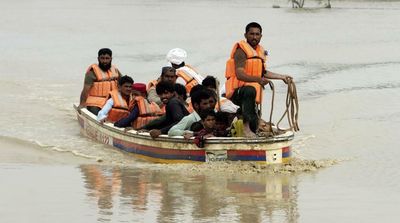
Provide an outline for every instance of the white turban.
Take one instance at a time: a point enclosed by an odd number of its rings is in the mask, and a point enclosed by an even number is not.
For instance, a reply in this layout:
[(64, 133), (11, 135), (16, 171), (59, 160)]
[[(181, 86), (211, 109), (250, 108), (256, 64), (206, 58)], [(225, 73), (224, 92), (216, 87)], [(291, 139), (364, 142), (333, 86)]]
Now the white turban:
[(180, 48), (173, 48), (175, 49), (171, 49), (167, 54), (166, 59), (171, 63), (176, 65), (180, 65), (183, 61), (184, 62), (187, 56), (187, 55), (186, 51)]

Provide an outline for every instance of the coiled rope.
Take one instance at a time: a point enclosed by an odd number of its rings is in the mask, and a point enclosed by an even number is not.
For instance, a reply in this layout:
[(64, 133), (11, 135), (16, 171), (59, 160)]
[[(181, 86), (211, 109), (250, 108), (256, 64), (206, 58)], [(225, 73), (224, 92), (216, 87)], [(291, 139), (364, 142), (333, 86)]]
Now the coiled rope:
[[(276, 128), (280, 131), (278, 132), (291, 130), (296, 132), (299, 131), (298, 118), (298, 112), (299, 106), (296, 86), (294, 82), (290, 77), (288, 80), (287, 78), (287, 88), (286, 103), (286, 107), (285, 111), (279, 120), (276, 125)], [(272, 91), (271, 106), (269, 121), (270, 125), (269, 126), (270, 131), (273, 135), (277, 134), (273, 131), (272, 126), (272, 117), (274, 105), (275, 93), (275, 89), (274, 85), (270, 80), (269, 85)], [(287, 129), (283, 129), (279, 128), (279, 123), (283, 120), (286, 115), (288, 119), (289, 128)]]

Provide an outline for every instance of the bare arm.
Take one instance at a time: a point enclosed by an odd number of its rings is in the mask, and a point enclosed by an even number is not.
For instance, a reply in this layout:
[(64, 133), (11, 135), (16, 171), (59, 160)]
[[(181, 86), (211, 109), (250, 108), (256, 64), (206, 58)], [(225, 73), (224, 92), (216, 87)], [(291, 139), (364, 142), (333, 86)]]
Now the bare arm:
[(94, 72), (92, 70), (85, 74), (85, 77), (84, 84), (80, 97), (80, 101), (79, 108), (85, 107), (87, 105), (85, 105), (89, 92), (90, 89), (96, 79)]
[(272, 72), (267, 70), (266, 77), (269, 79), (278, 79), (284, 81), (287, 85), (287, 81), (290, 79), (292, 79), (292, 77), (288, 75), (285, 75)]
[(235, 70), (237, 79), (241, 81), (248, 82), (255, 82), (260, 84), (263, 85), (267, 84), (269, 81), (266, 79), (268, 78), (262, 77), (260, 74), (260, 77), (252, 76), (248, 75), (245, 73), (245, 69), (246, 55), (243, 50), (239, 48), (236, 52), (234, 56), (235, 64)]
[(91, 85), (84, 85), (84, 86), (81, 93), (80, 98), (80, 102), (79, 107), (81, 108), (87, 106), (85, 105), (86, 101), (86, 100), (88, 96), (89, 91), (91, 87)]

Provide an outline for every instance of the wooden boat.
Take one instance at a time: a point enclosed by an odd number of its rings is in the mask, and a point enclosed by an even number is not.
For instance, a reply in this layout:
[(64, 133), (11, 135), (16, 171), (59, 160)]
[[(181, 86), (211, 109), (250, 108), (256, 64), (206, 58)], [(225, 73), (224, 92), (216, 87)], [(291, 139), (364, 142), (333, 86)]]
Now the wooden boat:
[[(291, 150), (291, 144), (294, 137), (294, 133), (289, 131), (281, 135), (251, 139), (242, 137), (214, 137), (206, 139), (205, 148), (199, 148), (191, 141), (186, 140), (182, 137), (170, 137), (162, 135), (153, 140), (147, 132), (139, 132), (134, 130), (126, 131), (122, 128), (115, 127), (110, 123), (101, 124), (96, 120), (96, 116), (91, 113), (87, 109), (83, 108), (80, 113), (77, 110), (77, 118), (81, 128), (81, 132), (86, 136), (102, 143), (107, 144), (150, 161), (161, 163), (179, 163), (227, 161), (248, 161), (266, 164), (272, 164), (287, 163), (290, 159), (292, 155)], [(76, 111), (78, 107), (74, 104)]]

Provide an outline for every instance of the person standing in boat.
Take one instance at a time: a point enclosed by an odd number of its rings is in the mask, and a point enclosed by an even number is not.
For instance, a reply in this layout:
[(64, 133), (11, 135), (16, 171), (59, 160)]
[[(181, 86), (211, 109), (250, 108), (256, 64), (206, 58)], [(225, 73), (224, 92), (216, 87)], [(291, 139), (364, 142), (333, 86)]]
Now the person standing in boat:
[(191, 66), (185, 63), (185, 59), (187, 58), (187, 54), (186, 51), (180, 48), (175, 48), (170, 50), (167, 54), (166, 58), (171, 65), (172, 67), (176, 69), (176, 73), (178, 77), (176, 81), (176, 83), (183, 84), (186, 88), (187, 92), (190, 92), (193, 87), (199, 84), (201, 84), (204, 78)]
[(158, 104), (159, 106), (163, 106), (163, 103), (158, 95), (156, 91), (156, 85), (161, 82), (168, 82), (174, 84), (175, 84), (177, 77), (176, 73), (176, 69), (170, 66), (169, 66), (162, 67), (162, 68), (160, 77), (156, 80), (150, 81), (147, 86), (147, 91), (148, 99), (150, 102), (154, 102)]
[(122, 76), (118, 81), (118, 90), (112, 90), (109, 94), (109, 98), (106, 102), (102, 109), (98, 112), (97, 119), (99, 121), (102, 123), (106, 121), (106, 120), (114, 123), (124, 118), (129, 116), (130, 112), (134, 109), (134, 100), (131, 94), (132, 90), (133, 80), (130, 76)]
[(78, 109), (85, 107), (91, 112), (96, 115), (97, 115), (105, 103), (110, 92), (117, 89), (117, 82), (121, 75), (120, 71), (112, 64), (112, 51), (107, 48), (103, 48), (98, 51), (98, 64), (92, 64), (87, 70), (85, 75), (84, 84), (80, 97), (80, 103)]
[(262, 28), (257, 22), (251, 22), (246, 26), (244, 35), (245, 39), (234, 44), (228, 62), (227, 60), (225, 77), (227, 78), (225, 86), (226, 88), (226, 97), (241, 108), (244, 120), (244, 131), (246, 136), (250, 137), (254, 137), (258, 127), (259, 116), (255, 105), (261, 105), (262, 101), (262, 92), (265, 85), (269, 83), (271, 79), (279, 79), (287, 83), (291, 76), (276, 73), (266, 70), (266, 66), (265, 63), (267, 58), (263, 47), (259, 44), (262, 37)]

